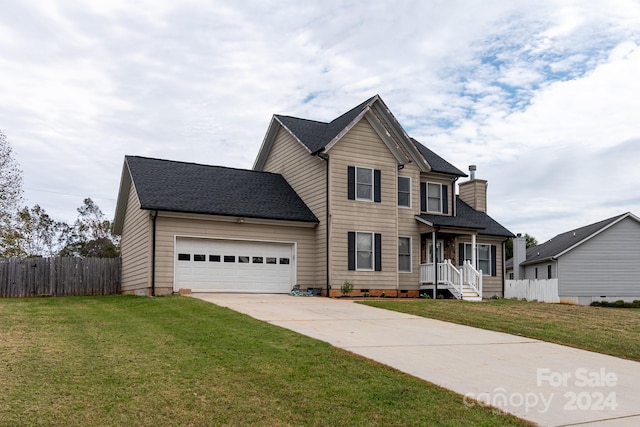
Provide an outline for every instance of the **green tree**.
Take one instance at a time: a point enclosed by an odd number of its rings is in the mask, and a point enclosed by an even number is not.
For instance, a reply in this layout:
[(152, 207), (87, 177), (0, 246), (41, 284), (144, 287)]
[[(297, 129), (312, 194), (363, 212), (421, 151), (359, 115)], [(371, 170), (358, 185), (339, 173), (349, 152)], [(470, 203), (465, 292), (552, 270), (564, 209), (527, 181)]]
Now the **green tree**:
[[(505, 259), (509, 259), (513, 257), (513, 238), (510, 238), (506, 241), (505, 246)], [(534, 247), (534, 246), (538, 245), (538, 242), (536, 238), (531, 236), (527, 233), (526, 232), (524, 236), (526, 240), (526, 248)]]
[(119, 257), (119, 238), (112, 234), (112, 224), (105, 216), (99, 207), (95, 204), (91, 198), (85, 198), (81, 207), (77, 209), (79, 215), (73, 226), (66, 226), (62, 231), (62, 235), (65, 242), (64, 248), (60, 252), (60, 256), (103, 257), (101, 258)]
[(13, 229), (12, 238), (8, 242), (8, 255), (15, 257), (49, 257), (57, 255), (60, 245), (60, 231), (65, 225), (52, 219), (40, 205), (36, 205), (32, 208), (25, 207), (17, 212), (16, 221), (15, 225)]
[(17, 163), (13, 157), (12, 149), (4, 132), (0, 129), (0, 256), (10, 256), (14, 246), (14, 242), (17, 237), (15, 227), (17, 218), (16, 214), (22, 202), (23, 191), (22, 184), (23, 174)]

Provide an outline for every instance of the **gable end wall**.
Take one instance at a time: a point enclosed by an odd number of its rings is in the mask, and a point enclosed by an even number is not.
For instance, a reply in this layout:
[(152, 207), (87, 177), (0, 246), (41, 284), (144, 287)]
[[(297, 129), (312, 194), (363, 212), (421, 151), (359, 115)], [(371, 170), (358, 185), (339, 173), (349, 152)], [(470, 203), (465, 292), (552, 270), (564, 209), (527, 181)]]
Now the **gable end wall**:
[[(326, 169), (326, 162), (316, 156), (313, 156), (296, 140), (284, 128), (280, 127), (264, 166), (263, 171), (278, 173), (282, 175), (319, 220), (318, 226), (314, 229), (316, 258), (314, 264), (308, 267), (304, 265), (299, 265), (297, 270), (305, 276), (313, 275), (312, 283), (307, 284), (317, 286), (326, 285)], [(311, 268), (311, 271), (300, 271), (301, 268)]]
[(631, 217), (623, 220), (560, 257), (558, 262), (559, 278), (559, 297), (568, 296), (621, 296), (629, 296), (640, 297), (640, 243), (640, 224)]
[(140, 204), (133, 183), (130, 188), (121, 239), (122, 277), (121, 275), (122, 289), (122, 293), (132, 293), (148, 295), (150, 284), (151, 260), (150, 256), (151, 250), (151, 219), (148, 211), (140, 208)]

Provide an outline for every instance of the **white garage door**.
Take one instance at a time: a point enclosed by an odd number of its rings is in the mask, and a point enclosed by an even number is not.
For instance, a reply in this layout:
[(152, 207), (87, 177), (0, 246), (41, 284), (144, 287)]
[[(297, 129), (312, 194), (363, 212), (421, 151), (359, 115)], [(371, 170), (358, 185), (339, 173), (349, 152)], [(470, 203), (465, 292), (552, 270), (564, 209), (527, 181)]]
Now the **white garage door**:
[(295, 279), (294, 244), (191, 238), (177, 238), (175, 254), (175, 289), (190, 289), (194, 292), (244, 292), (267, 293), (287, 293), (292, 289)]

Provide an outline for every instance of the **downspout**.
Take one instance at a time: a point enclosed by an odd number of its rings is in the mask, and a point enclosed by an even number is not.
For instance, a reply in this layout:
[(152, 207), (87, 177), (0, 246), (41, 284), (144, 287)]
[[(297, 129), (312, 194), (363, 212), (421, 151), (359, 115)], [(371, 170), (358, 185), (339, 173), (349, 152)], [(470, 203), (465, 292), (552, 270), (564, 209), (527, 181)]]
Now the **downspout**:
[(152, 268), (151, 277), (151, 297), (155, 296), (155, 279), (156, 267), (155, 269), (156, 263), (156, 229), (157, 217), (158, 211), (156, 210), (151, 212), (152, 220), (152, 263), (151, 270)]
[(326, 237), (326, 296), (330, 298), (330, 267), (329, 263), (330, 259), (330, 250), (329, 246), (330, 230), (329, 224), (330, 212), (329, 206), (330, 206), (329, 178), (329, 156), (325, 153), (319, 152), (315, 153), (318, 157), (326, 162), (326, 218), (325, 216)]

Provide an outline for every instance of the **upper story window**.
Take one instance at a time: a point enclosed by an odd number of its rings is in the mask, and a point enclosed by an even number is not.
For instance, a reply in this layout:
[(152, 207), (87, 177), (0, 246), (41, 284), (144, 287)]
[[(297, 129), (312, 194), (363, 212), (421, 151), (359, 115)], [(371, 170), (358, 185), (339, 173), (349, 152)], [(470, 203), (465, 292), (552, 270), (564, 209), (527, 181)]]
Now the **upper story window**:
[(374, 184), (373, 179), (373, 169), (368, 168), (356, 167), (356, 200), (362, 200), (373, 201), (373, 188)]
[(442, 186), (439, 184), (427, 183), (427, 212), (442, 212)]
[(364, 167), (348, 166), (348, 199), (364, 201), (381, 202), (381, 170)]
[(405, 207), (411, 207), (411, 177), (398, 177), (398, 206)]
[(420, 184), (421, 195), (420, 193), (421, 212), (439, 213), (448, 214), (448, 200), (447, 185), (438, 183), (422, 182)]

